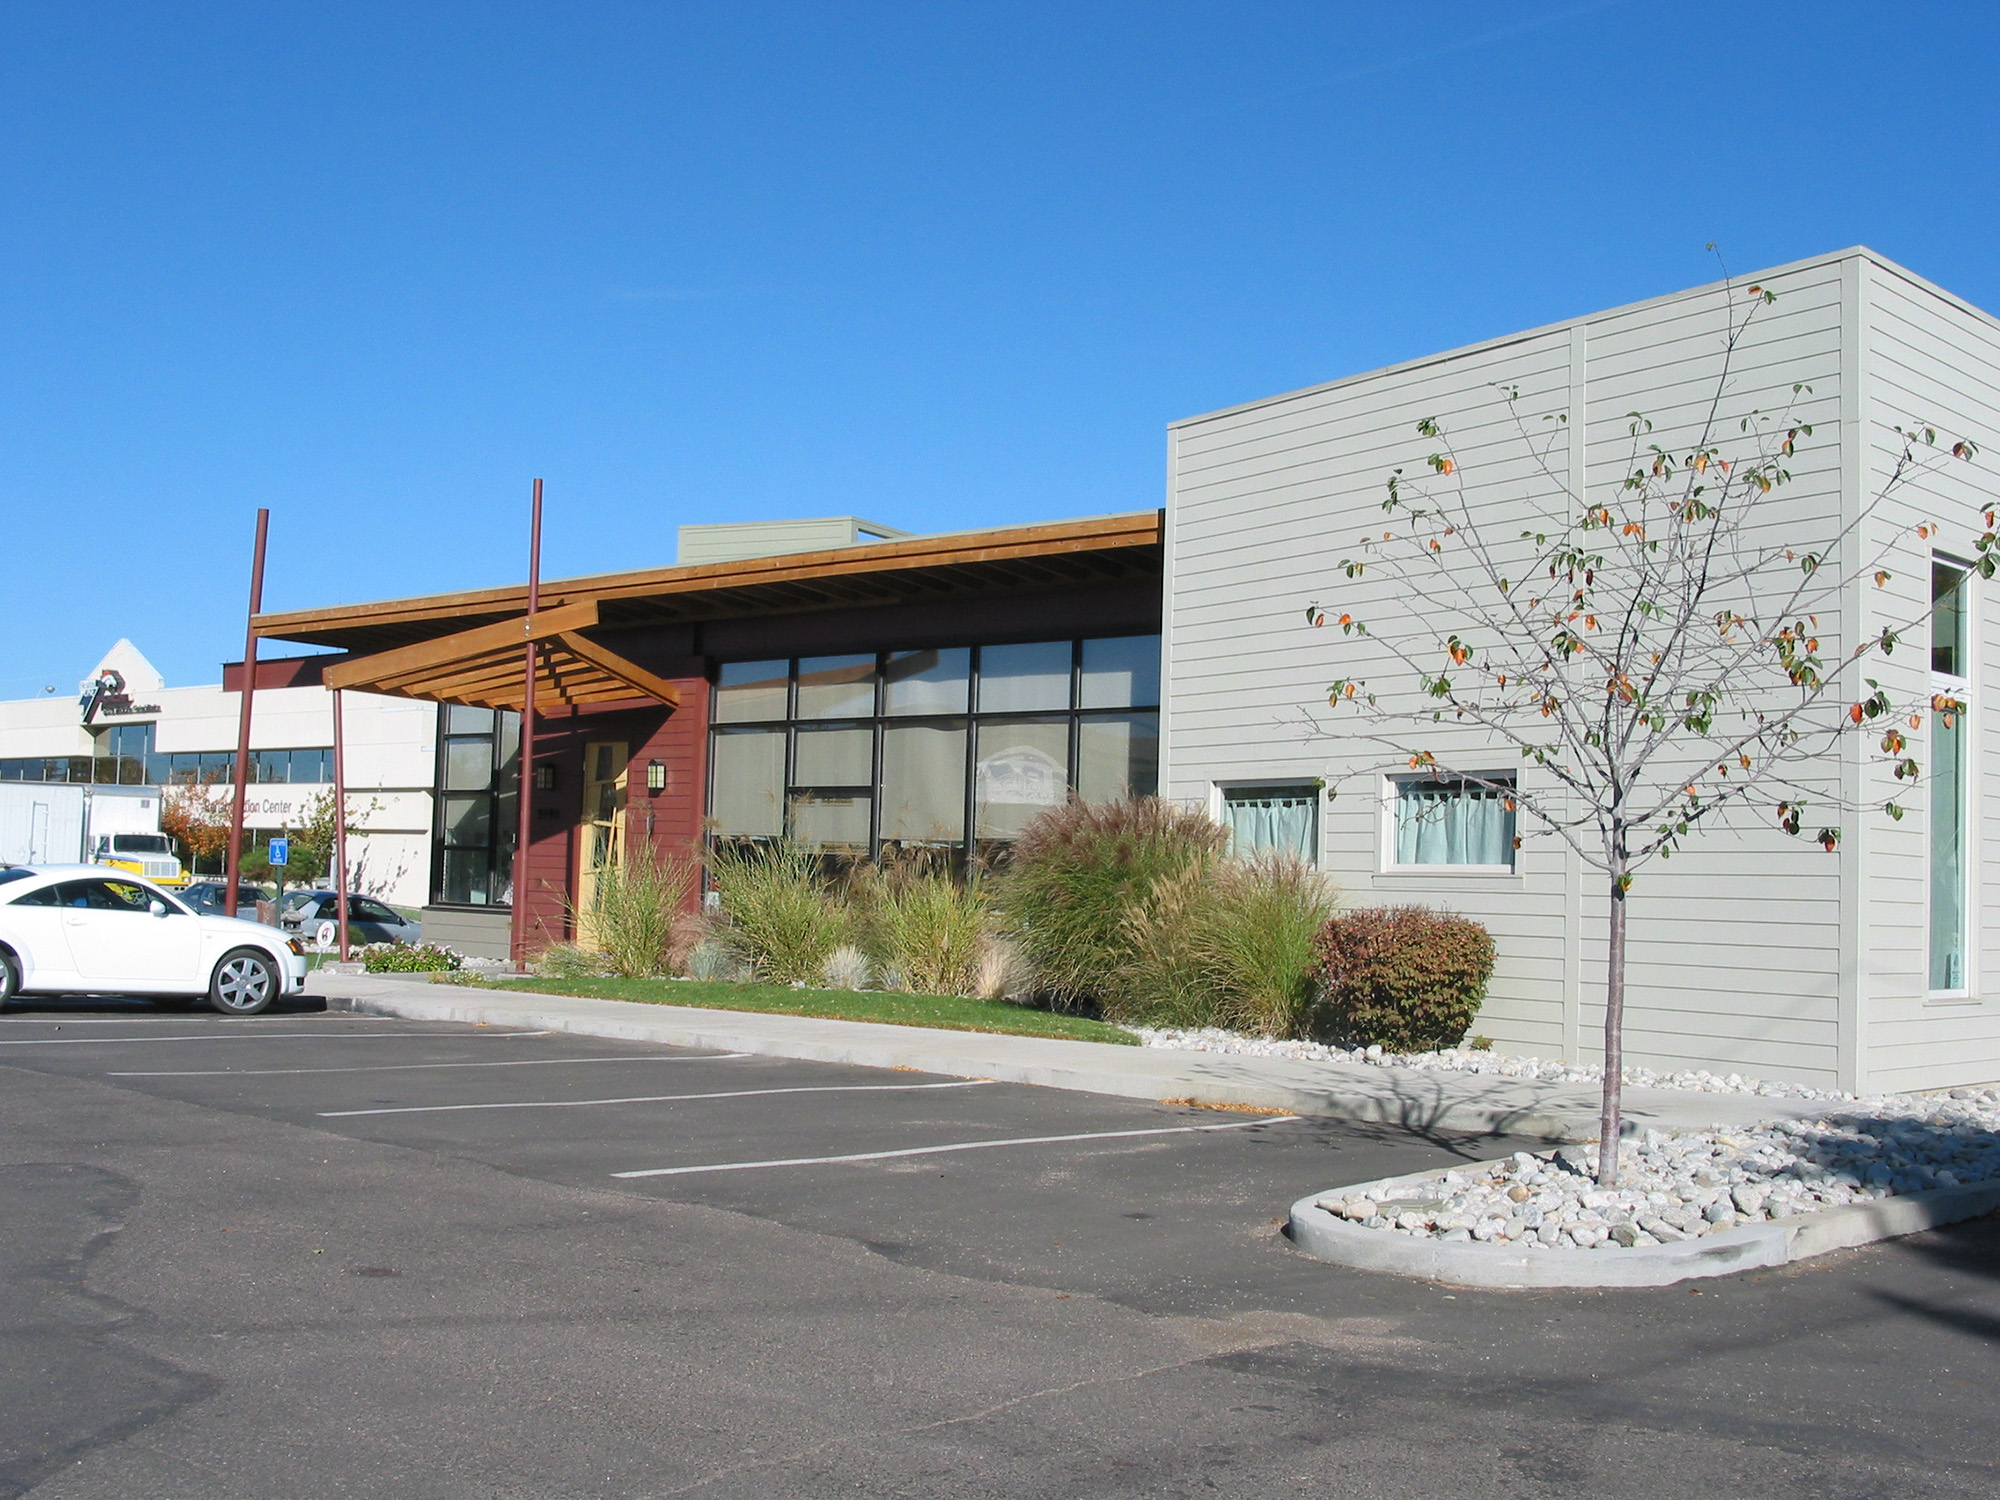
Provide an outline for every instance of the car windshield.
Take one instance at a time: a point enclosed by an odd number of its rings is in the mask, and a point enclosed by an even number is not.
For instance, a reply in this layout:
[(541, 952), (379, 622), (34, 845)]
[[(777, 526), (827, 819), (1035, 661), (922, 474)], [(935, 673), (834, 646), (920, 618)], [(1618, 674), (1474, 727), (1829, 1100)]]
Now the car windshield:
[(159, 834), (120, 834), (113, 836), (112, 847), (115, 853), (167, 855), (171, 852), (167, 837)]
[(36, 873), (33, 869), (22, 867), (14, 867), (0, 871), (0, 884), (4, 884), (25, 879), (33, 878)]

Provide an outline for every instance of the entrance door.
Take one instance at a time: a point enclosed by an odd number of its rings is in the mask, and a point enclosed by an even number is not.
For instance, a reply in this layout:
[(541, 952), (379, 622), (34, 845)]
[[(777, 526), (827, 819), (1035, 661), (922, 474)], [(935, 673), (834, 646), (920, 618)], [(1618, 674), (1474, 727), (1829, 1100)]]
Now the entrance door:
[(585, 780), (580, 838), (577, 908), (577, 944), (586, 950), (597, 951), (602, 944), (593, 922), (605, 871), (618, 869), (624, 855), (628, 748), (624, 742), (588, 742), (585, 746)]

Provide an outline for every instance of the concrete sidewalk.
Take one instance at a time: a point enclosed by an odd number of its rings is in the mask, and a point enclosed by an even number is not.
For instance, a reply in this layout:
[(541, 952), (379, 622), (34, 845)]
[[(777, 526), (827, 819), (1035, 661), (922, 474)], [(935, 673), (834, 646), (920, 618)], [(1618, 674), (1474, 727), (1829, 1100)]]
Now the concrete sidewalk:
[[(316, 974), (312, 988), (337, 1008), (409, 1019), (544, 1028), (591, 1036), (1006, 1081), (1123, 1097), (1282, 1109), (1305, 1115), (1390, 1124), (1413, 1130), (1513, 1134), (1565, 1141), (1596, 1138), (1599, 1101), (1596, 1088), (1456, 1073), (1198, 1052), (459, 987), (388, 976)], [(1833, 1106), (1744, 1095), (1627, 1088), (1624, 1109), (1629, 1128), (1702, 1128), (1818, 1114)]]

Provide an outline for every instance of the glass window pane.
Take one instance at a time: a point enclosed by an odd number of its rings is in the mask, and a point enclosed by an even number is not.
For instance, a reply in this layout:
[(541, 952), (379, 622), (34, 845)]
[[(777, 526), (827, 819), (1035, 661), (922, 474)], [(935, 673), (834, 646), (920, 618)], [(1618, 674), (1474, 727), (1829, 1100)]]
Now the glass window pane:
[(1512, 868), (1514, 861), (1515, 814), (1511, 796), (1489, 788), (1452, 781), (1406, 781), (1397, 783), (1395, 846), (1396, 865), (1486, 866)]
[(727, 836), (778, 837), (783, 831), (783, 782), (786, 733), (782, 730), (718, 731), (713, 738), (711, 781), (711, 817), (718, 833)]
[(881, 827), (882, 839), (924, 843), (960, 843), (964, 839), (966, 732), (962, 722), (951, 726), (892, 724), (884, 728)]
[(802, 719), (837, 718), (872, 716), (875, 712), (875, 657), (871, 654), (802, 658), (799, 663), (797, 716)]
[(1157, 635), (1089, 640), (1082, 642), (1082, 652), (1079, 707), (1087, 708), (1152, 707), (1159, 703), (1159, 666), (1160, 640)]
[(489, 738), (476, 738), (450, 739), (446, 741), (444, 787), (448, 790), (461, 791), (484, 790), (492, 784), (492, 743)]
[(885, 672), (883, 713), (890, 715), (963, 714), (968, 707), (969, 647), (902, 652), (889, 655)]
[(984, 647), (980, 654), (979, 710), (983, 712), (1031, 711), (1069, 708), (1070, 702), (1072, 647), (1067, 641)]
[(869, 728), (801, 728), (797, 733), (793, 784), (799, 786), (868, 786), (873, 784), (873, 730)]
[(1932, 646), (1932, 670), (1937, 673), (1962, 678), (1966, 676), (1964, 590), (1965, 572), (1944, 562), (1934, 562), (1932, 583), (1933, 609), (1931, 624)]
[(484, 794), (444, 797), (442, 813), (444, 843), (450, 847), (487, 847), (491, 842), (491, 821), (492, 799)]
[(1929, 720), (1932, 733), (1932, 764), (1929, 770), (1930, 827), (1929, 914), (1929, 987), (1934, 991), (1957, 991), (1966, 988), (1965, 961), (1965, 770), (1964, 765), (1965, 717), (1963, 712), (1933, 712)]
[(867, 795), (846, 797), (800, 793), (794, 794), (791, 804), (790, 837), (807, 847), (865, 854), (868, 850), (871, 800)]
[(1319, 789), (1312, 786), (1225, 789), (1222, 799), (1223, 822), (1230, 832), (1230, 854), (1240, 857), (1264, 854), (1289, 855), (1307, 863), (1316, 863), (1318, 839), (1317, 822), (1320, 799)]
[(445, 707), (445, 734), (491, 734), (494, 714), (493, 709), (464, 705), (452, 704)]
[(787, 698), (789, 663), (786, 659), (722, 664), (718, 669), (713, 718), (719, 723), (782, 720), (788, 716)]
[(489, 856), (486, 850), (446, 849), (442, 856), (442, 877), (439, 899), (444, 903), (485, 905), (489, 903)]
[(1142, 713), (1082, 719), (1079, 728), (1077, 783), (1078, 797), (1087, 802), (1110, 802), (1130, 796), (1151, 796), (1156, 791), (1158, 756), (1157, 714)]
[(517, 711), (503, 710), (498, 713), (497, 733), (499, 752), (497, 760), (501, 768), (502, 781), (518, 781), (518, 759), (520, 736), (520, 715)]
[(975, 833), (978, 838), (1012, 838), (1040, 812), (1061, 805), (1067, 798), (1068, 723), (1062, 719), (1009, 724), (982, 724), (978, 730), (975, 776)]

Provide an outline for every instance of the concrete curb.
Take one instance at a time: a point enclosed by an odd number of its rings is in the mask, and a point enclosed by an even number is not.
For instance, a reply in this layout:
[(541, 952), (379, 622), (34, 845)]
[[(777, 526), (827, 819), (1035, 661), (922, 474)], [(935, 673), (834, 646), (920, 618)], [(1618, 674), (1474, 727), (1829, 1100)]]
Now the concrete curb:
[[(1594, 1140), (1599, 1122), (1595, 1102), (1564, 1098), (1548, 1086), (1355, 1065), (1342, 1066), (1060, 1039), (481, 989), (400, 977), (333, 978), (321, 988), (336, 1008), (407, 1019), (529, 1027), (618, 1039), (880, 1068), (908, 1069), (1136, 1099), (1261, 1108), (1415, 1131), (1504, 1135), (1558, 1141)], [(1627, 1088), (1628, 1130), (1725, 1127), (1817, 1113), (1830, 1106)]]
[(1292, 1205), (1289, 1232), (1295, 1247), (1319, 1259), (1363, 1269), (1474, 1287), (1507, 1288), (1566, 1287), (1650, 1287), (1774, 1266), (1974, 1218), (2000, 1207), (2000, 1181), (1881, 1199), (1753, 1225), (1677, 1244), (1610, 1250), (1553, 1249), (1527, 1250), (1508, 1244), (1426, 1241), (1351, 1223), (1318, 1206), (1331, 1196), (1382, 1195), (1425, 1188), (1448, 1172), (1468, 1170), (1462, 1165), (1322, 1191)]

